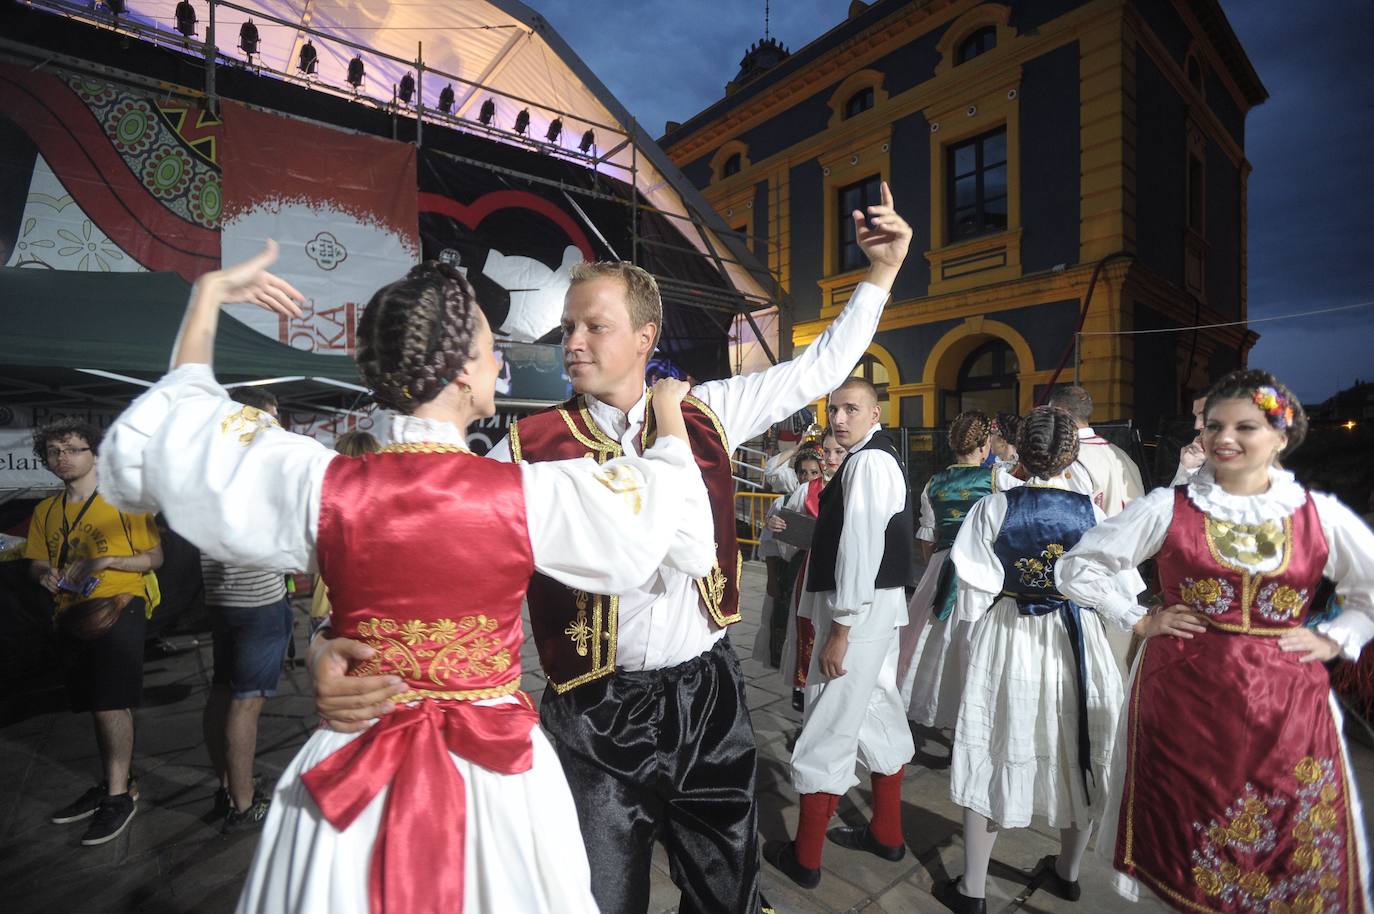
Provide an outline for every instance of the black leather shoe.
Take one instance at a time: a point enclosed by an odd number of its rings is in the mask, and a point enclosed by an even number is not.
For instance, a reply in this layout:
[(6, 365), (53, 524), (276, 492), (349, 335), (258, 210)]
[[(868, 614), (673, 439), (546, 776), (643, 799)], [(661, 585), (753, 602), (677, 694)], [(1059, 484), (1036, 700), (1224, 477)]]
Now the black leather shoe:
[(1081, 888), (1079, 882), (1066, 880), (1058, 874), (1056, 866), (1057, 862), (1057, 856), (1049, 855), (1039, 861), (1038, 868), (1044, 872), (1040, 879), (1039, 886), (1059, 898), (1073, 902), (1077, 902), (1081, 896)]
[(956, 914), (986, 914), (987, 910), (986, 900), (982, 898), (971, 898), (963, 894), (959, 889), (959, 878), (955, 878), (945, 882), (937, 883), (931, 891), (935, 898)]
[(895, 862), (904, 858), (906, 851), (905, 845), (891, 846), (880, 843), (872, 834), (868, 825), (862, 826), (845, 826), (832, 828), (827, 831), (828, 840), (845, 848), (869, 852), (885, 860)]
[(804, 691), (801, 689), (794, 689), (792, 693), (791, 702), (793, 709), (799, 712), (804, 712), (805, 705), (804, 696)]
[(794, 841), (765, 841), (762, 851), (764, 859), (787, 876), (794, 882), (803, 888), (812, 889), (818, 885), (821, 878), (821, 869), (805, 867), (796, 859)]

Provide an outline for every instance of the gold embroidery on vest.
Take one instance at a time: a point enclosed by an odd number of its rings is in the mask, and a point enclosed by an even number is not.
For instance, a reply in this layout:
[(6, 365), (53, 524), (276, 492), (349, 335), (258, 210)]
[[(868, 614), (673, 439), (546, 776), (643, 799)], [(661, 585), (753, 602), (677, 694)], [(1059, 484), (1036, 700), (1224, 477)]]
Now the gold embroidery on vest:
[(270, 414), (251, 406), (244, 405), (237, 410), (225, 416), (220, 425), (222, 434), (238, 434), (239, 443), (245, 446), (249, 445), (262, 430), (276, 426), (279, 427), (277, 420), (273, 419)]
[(518, 463), (522, 462), (522, 449), (519, 432), (519, 420), (511, 424), (508, 435), (509, 447), (513, 463)]
[[(618, 616), (619, 598), (615, 596), (592, 595), (592, 669), (565, 682), (548, 679), (557, 694), (562, 694), (580, 685), (601, 678), (614, 672), (618, 645)], [(606, 642), (603, 661), (602, 640)], [(606, 614), (603, 620), (603, 606)]]
[(412, 680), (426, 678), (438, 685), (444, 685), (458, 679), (482, 677), (505, 671), (512, 663), (510, 653), (493, 634), (499, 627), (498, 620), (482, 615), (426, 622), (421, 620), (365, 619), (357, 628), (358, 638), (378, 651), (378, 656), (354, 672), (360, 675), (370, 675), (380, 671), (383, 665)]
[(569, 636), (572, 641), (579, 656), (588, 656), (588, 643), (593, 635), (593, 630), (587, 620), (587, 613), (588, 593), (577, 589), (573, 589), (577, 608), (576, 620), (564, 630), (564, 634)]
[(416, 442), (412, 443), (392, 443), (381, 448), (381, 452), (386, 453), (456, 453), (473, 454), (471, 450), (460, 445), (432, 442)]

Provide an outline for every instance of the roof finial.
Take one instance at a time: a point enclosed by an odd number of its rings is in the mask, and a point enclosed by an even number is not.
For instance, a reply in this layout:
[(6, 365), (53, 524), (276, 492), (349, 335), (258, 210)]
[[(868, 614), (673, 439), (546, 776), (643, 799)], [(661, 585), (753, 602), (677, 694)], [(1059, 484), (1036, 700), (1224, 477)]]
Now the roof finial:
[(765, 0), (765, 42), (770, 38), (770, 0)]

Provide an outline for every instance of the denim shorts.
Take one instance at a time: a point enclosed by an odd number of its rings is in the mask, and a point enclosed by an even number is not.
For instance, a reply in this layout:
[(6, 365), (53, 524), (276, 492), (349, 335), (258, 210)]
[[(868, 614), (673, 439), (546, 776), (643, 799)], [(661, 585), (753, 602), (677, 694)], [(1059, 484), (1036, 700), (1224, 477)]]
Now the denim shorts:
[(293, 612), (287, 599), (283, 598), (271, 604), (255, 607), (209, 606), (213, 629), (213, 684), (230, 687), (233, 698), (271, 697), (276, 693), (285, 655), (293, 630)]

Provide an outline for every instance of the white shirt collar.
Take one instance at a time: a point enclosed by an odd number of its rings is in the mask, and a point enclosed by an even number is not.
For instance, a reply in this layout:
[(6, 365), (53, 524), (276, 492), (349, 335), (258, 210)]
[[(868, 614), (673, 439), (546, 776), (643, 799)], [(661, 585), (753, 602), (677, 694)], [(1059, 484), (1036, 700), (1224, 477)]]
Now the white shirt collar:
[(1084, 440), (1089, 438), (1096, 437), (1096, 433), (1091, 426), (1084, 426), (1077, 429), (1079, 441)]
[(466, 440), (462, 431), (454, 423), (402, 414), (392, 415), (390, 430), (390, 442), (400, 444), (433, 443), (466, 447)]
[(1272, 520), (1281, 520), (1294, 514), (1306, 501), (1307, 493), (1291, 472), (1274, 467), (1269, 468), (1270, 488), (1265, 492), (1254, 495), (1235, 495), (1228, 493), (1215, 481), (1215, 468), (1209, 463), (1200, 467), (1188, 484), (1188, 498), (1203, 512), (1217, 519), (1237, 523), (1254, 524)]
[(647, 397), (644, 392), (627, 413), (588, 394), (582, 395), (582, 402), (592, 417), (603, 429), (618, 438), (622, 436), (632, 427), (642, 425), (646, 411)]

